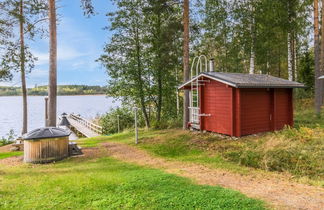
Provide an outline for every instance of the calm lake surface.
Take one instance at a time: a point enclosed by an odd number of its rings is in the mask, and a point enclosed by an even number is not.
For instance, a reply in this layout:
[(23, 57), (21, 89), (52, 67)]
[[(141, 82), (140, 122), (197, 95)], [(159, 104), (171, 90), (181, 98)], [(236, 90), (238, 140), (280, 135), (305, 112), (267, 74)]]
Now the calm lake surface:
[[(69, 113), (73, 113), (80, 114), (83, 118), (91, 119), (97, 116), (105, 113), (111, 108), (119, 107), (120, 103), (112, 98), (107, 97), (103, 95), (95, 96), (58, 96), (58, 108), (57, 113), (60, 114), (64, 112)], [(16, 134), (20, 134), (22, 125), (22, 96), (12, 96), (10, 97), (0, 97), (0, 137), (5, 136), (12, 128)], [(28, 96), (28, 111), (29, 109), (28, 117), (28, 131), (44, 126), (44, 122), (45, 114), (44, 96)]]

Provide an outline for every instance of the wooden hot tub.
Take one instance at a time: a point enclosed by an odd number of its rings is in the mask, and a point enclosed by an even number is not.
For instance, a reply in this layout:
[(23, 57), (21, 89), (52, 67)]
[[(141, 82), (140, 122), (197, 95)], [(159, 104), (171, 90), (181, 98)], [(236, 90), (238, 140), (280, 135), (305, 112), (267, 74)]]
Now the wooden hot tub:
[(29, 163), (47, 163), (55, 161), (61, 160), (69, 156), (69, 148), (68, 150), (69, 142), (69, 138), (70, 132), (60, 128), (52, 127), (45, 127), (47, 128), (42, 128), (34, 130), (30, 132), (23, 136), (24, 142), (24, 162)]

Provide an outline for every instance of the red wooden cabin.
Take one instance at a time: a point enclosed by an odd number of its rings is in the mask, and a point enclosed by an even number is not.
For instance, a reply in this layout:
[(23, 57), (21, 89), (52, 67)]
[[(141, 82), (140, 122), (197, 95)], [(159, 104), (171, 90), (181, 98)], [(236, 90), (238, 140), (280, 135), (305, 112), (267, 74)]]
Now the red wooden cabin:
[(300, 88), (305, 86), (302, 84), (267, 75), (258, 74), (223, 73), (219, 72), (204, 72), (179, 87), (181, 89), (187, 89), (191, 91), (190, 104), (190, 121), (189, 126), (195, 129), (214, 132), (238, 137), (246, 135), (282, 129), (286, 125), (293, 126), (293, 88)]

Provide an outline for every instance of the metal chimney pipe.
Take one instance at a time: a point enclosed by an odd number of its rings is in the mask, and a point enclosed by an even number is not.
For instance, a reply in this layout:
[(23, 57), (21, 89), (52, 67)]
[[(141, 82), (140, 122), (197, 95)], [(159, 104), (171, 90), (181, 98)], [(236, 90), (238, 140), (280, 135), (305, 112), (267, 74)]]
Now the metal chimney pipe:
[(214, 59), (210, 59), (209, 64), (209, 72), (214, 72)]
[(43, 99), (45, 99), (45, 127), (49, 126), (48, 125), (48, 97), (47, 96)]

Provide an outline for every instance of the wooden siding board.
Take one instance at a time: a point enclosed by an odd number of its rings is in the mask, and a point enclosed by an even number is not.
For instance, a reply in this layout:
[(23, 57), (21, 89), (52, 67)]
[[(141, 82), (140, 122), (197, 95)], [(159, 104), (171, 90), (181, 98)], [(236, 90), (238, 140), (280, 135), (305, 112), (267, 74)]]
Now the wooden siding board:
[[(200, 86), (199, 89), (199, 96), (200, 96), (199, 100), (200, 114), (201, 114), (205, 113), (204, 106), (203, 107), (204, 101), (204, 86)], [(204, 117), (200, 117), (200, 130), (205, 130), (204, 121), (205, 121)]]
[(279, 130), (283, 128), (286, 125), (293, 126), (293, 118), (292, 113), (293, 111), (292, 104), (291, 89), (277, 89), (275, 90), (276, 100), (275, 107), (276, 111), (275, 124), (275, 130)]
[(241, 89), (241, 114), (242, 112), (241, 119), (241, 135), (245, 135), (263, 132), (270, 131), (271, 129), (270, 117), (271, 111), (271, 95), (269, 89)]
[(216, 81), (211, 81), (200, 88), (201, 92), (200, 103), (201, 113), (206, 114), (211, 114), (211, 117), (201, 117), (201, 126), (203, 130), (225, 134), (239, 137), (245, 135), (282, 129), (286, 125), (293, 125), (293, 114), (292, 89), (276, 88), (271, 89), (263, 88), (254, 89), (252, 88), (242, 89), (225, 86), (226, 85)]
[(231, 129), (231, 136), (234, 136), (235, 135), (236, 117), (235, 118), (236, 112), (236, 88), (232, 88), (232, 92), (231, 99), (232, 105), (231, 110), (232, 110), (231, 114), (232, 112), (231, 117), (232, 122), (231, 124), (232, 128)]
[(205, 84), (203, 93), (204, 97), (204, 101), (202, 106), (205, 114), (211, 114), (211, 117), (204, 117), (204, 130), (225, 134), (230, 135), (232, 134), (232, 88), (225, 87), (226, 85), (216, 81), (211, 81)]
[(276, 130), (277, 124), (277, 108), (276, 103), (277, 105), (277, 93), (276, 89), (272, 89), (272, 105), (271, 103), (272, 109), (272, 131)]
[(239, 137), (242, 135), (241, 132), (241, 104), (240, 89), (236, 89), (236, 102), (235, 100), (236, 106), (236, 112), (235, 110), (236, 114), (236, 136)]
[(64, 158), (68, 157), (68, 147), (69, 141), (68, 137), (64, 137), (60, 138), (45, 139), (33, 140), (25, 140), (24, 143), (24, 162), (29, 163), (46, 163), (51, 162), (56, 160), (60, 160)]
[(290, 115), (289, 124), (292, 128), (294, 125), (294, 111), (293, 96), (293, 89), (292, 88), (288, 89), (289, 98), (288, 96), (289, 103)]

